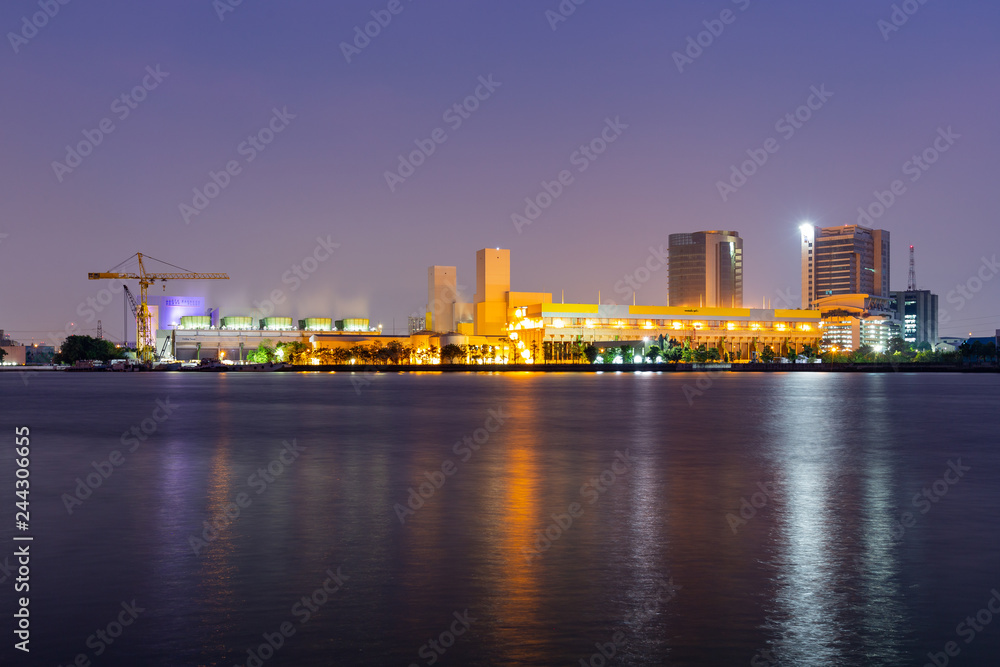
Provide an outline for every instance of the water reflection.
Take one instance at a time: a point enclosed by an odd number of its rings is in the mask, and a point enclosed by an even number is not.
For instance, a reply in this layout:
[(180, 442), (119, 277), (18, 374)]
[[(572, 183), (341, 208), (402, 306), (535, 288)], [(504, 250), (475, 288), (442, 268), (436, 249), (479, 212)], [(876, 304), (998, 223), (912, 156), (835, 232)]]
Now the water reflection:
[(789, 664), (826, 666), (843, 664), (844, 654), (842, 643), (846, 630), (842, 616), (842, 582), (835, 556), (835, 546), (843, 537), (845, 514), (840, 506), (841, 484), (844, 480), (844, 443), (834, 422), (839, 417), (818, 403), (818, 398), (810, 399), (810, 385), (821, 377), (788, 378), (790, 383), (799, 380), (803, 385), (801, 392), (787, 391), (773, 397), (771, 415), (774, 437), (773, 454), (779, 474), (775, 480), (781, 495), (781, 505), (775, 508), (774, 566), (776, 587), (774, 609), (769, 620), (775, 630), (774, 652), (781, 661)]

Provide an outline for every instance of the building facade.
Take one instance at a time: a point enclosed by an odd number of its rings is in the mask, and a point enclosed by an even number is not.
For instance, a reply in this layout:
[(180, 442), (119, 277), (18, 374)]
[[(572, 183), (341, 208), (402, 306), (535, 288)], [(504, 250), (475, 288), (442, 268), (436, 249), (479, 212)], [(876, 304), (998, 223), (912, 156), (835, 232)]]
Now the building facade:
[(802, 308), (813, 308), (819, 299), (831, 296), (854, 294), (865, 294), (878, 297), (889, 297), (890, 252), (889, 231), (868, 229), (855, 224), (836, 227), (819, 227), (803, 223), (801, 227), (801, 256)]
[(907, 342), (916, 345), (926, 341), (933, 348), (938, 342), (938, 295), (932, 293), (928, 290), (908, 290), (891, 292), (892, 307), (901, 326), (901, 336)]
[(770, 347), (778, 357), (788, 357), (801, 353), (806, 345), (818, 352), (822, 335), (820, 313), (816, 311), (742, 308), (697, 308), (595, 304), (569, 304), (544, 302), (509, 309), (508, 336), (524, 361), (537, 363), (572, 359), (572, 346), (579, 344), (634, 347), (673, 340), (696, 349), (702, 345), (719, 350), (721, 359), (732, 362), (755, 361), (765, 346)]
[(668, 269), (669, 275), (668, 306), (687, 307), (743, 308), (743, 242), (737, 231), (702, 231), (693, 233), (669, 234), (669, 250)]
[(878, 297), (867, 294), (844, 294), (821, 297), (815, 301), (816, 309), (821, 313), (823, 334), (822, 345), (822, 352), (848, 352), (856, 350), (862, 346), (868, 346), (878, 353), (886, 351), (892, 338), (898, 335), (899, 329), (890, 297)]

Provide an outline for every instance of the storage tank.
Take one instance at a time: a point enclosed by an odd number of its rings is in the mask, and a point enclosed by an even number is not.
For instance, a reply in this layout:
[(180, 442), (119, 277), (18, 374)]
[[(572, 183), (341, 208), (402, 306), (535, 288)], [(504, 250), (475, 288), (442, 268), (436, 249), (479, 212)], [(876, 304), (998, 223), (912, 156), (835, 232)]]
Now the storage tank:
[(468, 336), (456, 333), (440, 334), (440, 347), (443, 348), (448, 345), (452, 344), (460, 346), (468, 344)]
[(299, 320), (299, 329), (306, 331), (331, 331), (333, 328), (333, 322), (331, 318), (307, 318)]
[(293, 328), (293, 322), (291, 317), (267, 317), (260, 320), (260, 329), (273, 331), (292, 330)]
[(211, 316), (182, 316), (180, 319), (180, 329), (211, 329)]
[(253, 318), (248, 316), (226, 316), (221, 319), (221, 328), (229, 330), (249, 330), (253, 328)]
[(369, 318), (345, 318), (336, 322), (337, 326), (337, 330), (344, 331), (354, 331), (365, 332), (369, 331)]
[(431, 339), (431, 334), (421, 334), (417, 333), (415, 334), (411, 334), (409, 338), (409, 343), (413, 349), (429, 348), (431, 344), (430, 337)]

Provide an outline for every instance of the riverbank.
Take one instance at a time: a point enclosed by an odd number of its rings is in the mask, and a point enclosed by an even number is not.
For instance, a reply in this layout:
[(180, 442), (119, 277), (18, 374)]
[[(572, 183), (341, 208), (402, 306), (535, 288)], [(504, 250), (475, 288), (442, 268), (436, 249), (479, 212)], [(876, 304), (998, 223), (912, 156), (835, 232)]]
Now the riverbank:
[[(881, 363), (752, 363), (669, 363), (647, 364), (458, 364), (422, 365), (409, 364), (365, 365), (290, 365), (270, 372), (288, 373), (293, 372), (404, 373), (455, 373), (542, 372), (566, 373), (649, 372), (675, 373), (691, 372), (741, 372), (759, 373), (780, 372), (926, 373), (999, 373), (1000, 369), (997, 365), (970, 365), (910, 362), (897, 364)], [(110, 372), (108, 368), (80, 369), (54, 367), (4, 366), (0, 371), (41, 372), (71, 371)], [(211, 372), (247, 372), (239, 367), (212, 367)], [(155, 371), (157, 372), (191, 372), (186, 371)]]

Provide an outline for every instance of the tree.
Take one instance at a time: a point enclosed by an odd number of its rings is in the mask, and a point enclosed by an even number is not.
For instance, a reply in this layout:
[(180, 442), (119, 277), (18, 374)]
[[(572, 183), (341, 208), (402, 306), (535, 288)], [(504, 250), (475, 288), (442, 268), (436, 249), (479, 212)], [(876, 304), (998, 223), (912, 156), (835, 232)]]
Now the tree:
[(682, 360), (685, 348), (679, 344), (675, 340), (671, 339), (669, 346), (664, 354), (665, 360), (675, 363)]
[(652, 363), (656, 363), (656, 361), (660, 358), (661, 354), (660, 348), (656, 345), (652, 345), (649, 349), (646, 355), (647, 360)]
[(6, 351), (1, 348), (0, 349), (0, 363), (2, 363), (3, 359), (6, 355), (7, 354)]
[(909, 346), (903, 338), (897, 336), (891, 339), (888, 343), (888, 352), (891, 354), (901, 353), (909, 351)]
[(705, 344), (701, 344), (693, 353), (693, 360), (699, 363), (704, 363), (708, 358), (708, 352)]
[(258, 363), (260, 364), (273, 362), (276, 357), (276, 350), (271, 340), (266, 338), (261, 340), (257, 348), (248, 352), (246, 358), (247, 363)]
[(448, 363), (455, 363), (455, 358), (460, 357), (465, 358), (461, 347), (455, 344), (447, 344), (441, 350), (441, 355), (442, 363), (445, 359), (449, 359)]
[(803, 346), (801, 354), (805, 356), (810, 359), (816, 358), (816, 351), (812, 345), (807, 344)]
[(74, 364), (78, 361), (108, 361), (112, 359), (124, 358), (124, 351), (116, 347), (109, 341), (84, 335), (71, 335), (65, 339), (54, 359), (55, 364)]
[(922, 341), (916, 345), (916, 352), (924, 352), (931, 351), (932, 347), (928, 341)]
[(770, 345), (764, 345), (763, 349), (760, 353), (760, 358), (761, 362), (766, 363), (771, 363), (775, 358), (775, 354), (773, 350)]
[(595, 363), (599, 353), (598, 349), (592, 344), (587, 344), (583, 350), (583, 354), (590, 364)]
[(349, 361), (358, 364), (365, 364), (369, 361), (370, 350), (367, 346), (356, 344), (348, 348), (349, 356)]
[[(310, 346), (300, 341), (292, 341), (294, 342), (280, 343), (277, 345), (275, 354), (281, 358), (282, 360), (295, 365), (304, 365), (309, 363), (309, 359), (312, 355), (312, 350)], [(281, 351), (279, 356), (278, 351)]]
[(405, 346), (399, 340), (394, 340), (389, 342), (385, 348), (388, 359), (394, 364), (399, 364), (406, 360), (408, 360), (409, 354)]

